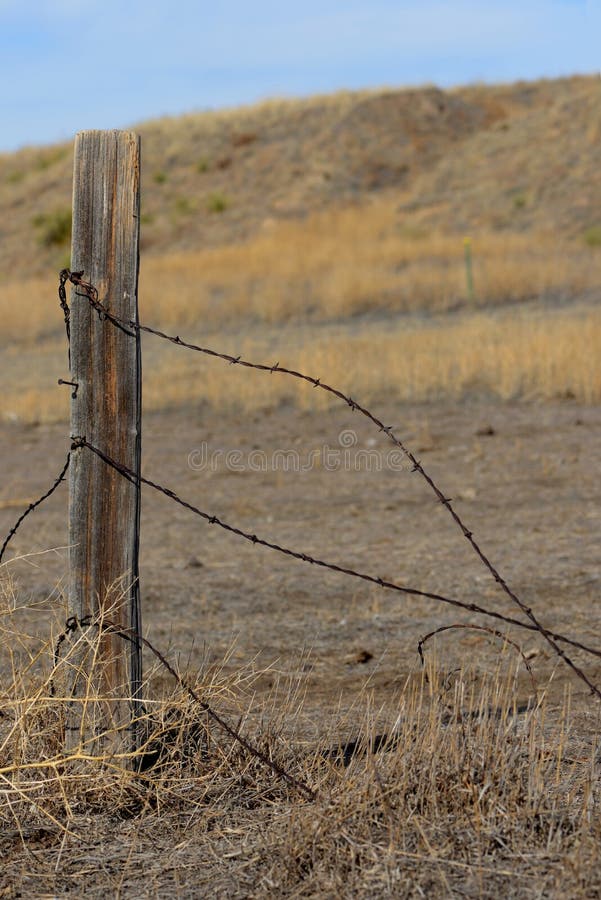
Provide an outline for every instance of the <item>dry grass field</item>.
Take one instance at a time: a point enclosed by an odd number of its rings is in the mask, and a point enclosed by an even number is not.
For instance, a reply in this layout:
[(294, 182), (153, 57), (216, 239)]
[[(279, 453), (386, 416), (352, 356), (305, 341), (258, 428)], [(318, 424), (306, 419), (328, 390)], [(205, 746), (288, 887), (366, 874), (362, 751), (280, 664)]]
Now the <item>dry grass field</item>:
[[(499, 624), (427, 599), (400, 595), (255, 548), (204, 524), (149, 490), (143, 494), (141, 574), (145, 633), (186, 681), (179, 682), (145, 649), (145, 752), (159, 757), (154, 766), (135, 772), (93, 743), (64, 753), (69, 641), (54, 652), (66, 618), (66, 492), (63, 485), (17, 532), (0, 569), (0, 897), (162, 897), (599, 897), (599, 703), (538, 635), (526, 630), (451, 629), (427, 641), (421, 666), (418, 641), (440, 626)], [(601, 396), (601, 210), (599, 81), (578, 78), (498, 87), (350, 93), (142, 124), (144, 172), (140, 313), (142, 321), (209, 347), (268, 364), (278, 361), (332, 383), (373, 409), (418, 455), (512, 587), (548, 627), (598, 647)], [(144, 336), (144, 471), (205, 510), (271, 541), (405, 585), (521, 617), (476, 558), (450, 518), (407, 463), (393, 467), (386, 438), (341, 403), (284, 375), (249, 372)], [(0, 244), (0, 357), (4, 378), (0, 409), (4, 477), (0, 485), (0, 536), (54, 480), (68, 448), (67, 350), (57, 295), (57, 269), (68, 262), (71, 149), (63, 145), (0, 156), (0, 206), (6, 214)], [(309, 797), (242, 746), (210, 717), (205, 703), (314, 794)], [(577, 649), (569, 654), (595, 684), (601, 684), (600, 658)], [(473, 290), (466, 275), (466, 237), (471, 242)], [(243, 462), (227, 466), (228, 449)]]
[[(413, 401), (461, 397), (480, 391), (499, 398), (549, 399), (567, 397), (588, 403), (601, 400), (601, 383), (593, 359), (601, 325), (597, 303), (601, 274), (601, 248), (555, 239), (552, 234), (484, 234), (471, 240), (474, 295), (469, 296), (463, 240), (456, 236), (405, 233), (396, 222), (394, 206), (387, 200), (363, 210), (349, 209), (314, 215), (304, 222), (274, 226), (273, 231), (244, 243), (191, 254), (173, 254), (144, 260), (141, 273), (141, 318), (145, 322), (265, 363), (285, 350), (287, 361), (362, 396), (370, 402), (384, 396)], [(0, 286), (0, 307), (4, 328), (0, 354), (15, 376), (13, 389), (10, 379), (0, 399), (0, 416), (6, 420), (52, 421), (67, 415), (68, 397), (55, 387), (64, 370), (62, 315), (56, 301), (56, 276)], [(303, 408), (322, 408), (323, 396), (308, 397), (300, 386), (279, 381), (276, 387), (241, 383), (226, 370), (171, 351), (148, 338), (145, 396), (148, 411), (201, 401), (221, 410), (255, 409), (292, 400)]]

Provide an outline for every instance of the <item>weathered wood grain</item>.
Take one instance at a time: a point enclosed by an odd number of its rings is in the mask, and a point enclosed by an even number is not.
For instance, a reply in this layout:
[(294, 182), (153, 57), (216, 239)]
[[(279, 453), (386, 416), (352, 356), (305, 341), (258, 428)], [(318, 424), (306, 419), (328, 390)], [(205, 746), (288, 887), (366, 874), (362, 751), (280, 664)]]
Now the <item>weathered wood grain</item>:
[[(140, 139), (136, 134), (116, 131), (85, 131), (77, 134), (74, 157), (72, 268), (97, 287), (99, 299), (114, 315), (138, 321), (139, 222), (140, 190)], [(71, 453), (69, 518), (70, 562), (69, 604), (71, 616), (105, 618), (139, 634), (141, 624), (138, 560), (140, 509), (140, 487), (127, 482), (84, 447)], [(71, 404), (71, 435), (83, 437), (139, 474), (141, 443), (141, 359), (139, 335), (129, 336), (100, 318), (76, 287), (71, 292), (71, 374), (78, 387)], [(112, 738), (101, 740), (103, 753), (111, 743), (116, 751), (126, 751), (137, 744), (135, 719), (138, 711), (141, 686), (141, 648), (134, 642), (90, 628), (75, 657), (79, 660), (71, 688), (73, 696), (80, 699), (88, 694), (107, 698), (100, 704), (88, 704), (83, 717), (81, 702), (73, 703), (67, 722), (67, 744), (72, 747), (112, 725), (119, 730)]]

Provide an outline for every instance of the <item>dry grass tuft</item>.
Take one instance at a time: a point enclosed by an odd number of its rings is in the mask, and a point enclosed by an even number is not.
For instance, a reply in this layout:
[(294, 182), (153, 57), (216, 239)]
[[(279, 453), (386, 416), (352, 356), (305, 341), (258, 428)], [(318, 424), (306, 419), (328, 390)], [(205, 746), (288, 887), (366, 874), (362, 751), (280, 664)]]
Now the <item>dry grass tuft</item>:
[[(405, 680), (393, 702), (374, 710), (367, 691), (355, 698), (347, 715), (312, 726), (303, 712), (303, 688), (299, 680), (276, 679), (271, 695), (260, 704), (252, 696), (254, 672), (226, 676), (214, 667), (187, 676), (203, 699), (235, 723), (262, 751), (317, 791), (313, 802), (303, 798), (210, 721), (181, 688), (157, 690), (162, 673), (153, 667), (145, 683), (144, 746), (137, 766), (127, 764), (128, 754), (90, 753), (85, 743), (72, 751), (62, 749), (68, 694), (59, 689), (78, 646), (63, 654), (57, 671), (52, 671), (53, 642), (20, 633), (17, 601), (5, 578), (0, 619), (2, 650), (9, 665), (2, 683), (0, 730), (0, 837), (4, 858), (0, 890), (29, 896), (72, 891), (92, 896), (153, 894), (167, 896), (276, 894), (280, 896), (448, 896), (457, 892), (476, 896), (555, 896), (558, 889), (573, 898), (594, 896), (601, 886), (595, 856), (600, 837), (596, 745), (593, 735), (575, 726), (568, 693), (558, 709), (549, 703), (545, 686), (526, 704), (518, 702), (517, 668), (502, 653), (496, 672), (484, 677), (472, 666), (446, 674), (438, 659)], [(355, 749), (343, 762), (341, 745), (352, 737)]]

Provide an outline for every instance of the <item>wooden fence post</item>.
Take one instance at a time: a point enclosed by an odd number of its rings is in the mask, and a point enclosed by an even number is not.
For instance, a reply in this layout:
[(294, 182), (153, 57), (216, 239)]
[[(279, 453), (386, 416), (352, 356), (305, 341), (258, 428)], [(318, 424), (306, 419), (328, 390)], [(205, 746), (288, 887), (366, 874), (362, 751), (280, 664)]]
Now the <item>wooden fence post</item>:
[[(69, 531), (70, 552), (69, 608), (72, 616), (113, 622), (135, 636), (141, 632), (141, 618), (138, 561), (140, 516), (140, 486), (127, 481), (84, 446), (72, 451), (70, 472)], [(76, 136), (74, 157), (72, 267), (97, 288), (99, 301), (116, 316), (138, 322), (140, 139), (135, 133), (115, 131), (83, 131)], [(141, 452), (141, 358), (139, 332), (130, 336), (99, 316), (76, 286), (71, 290), (71, 379), (77, 385), (71, 403), (71, 436), (82, 437), (139, 475)], [(73, 699), (66, 720), (66, 745), (71, 751), (82, 744), (86, 753), (127, 753), (139, 747), (139, 715), (141, 711), (141, 646), (137, 640), (127, 640), (95, 625), (74, 633), (78, 642), (71, 659), (70, 695)]]

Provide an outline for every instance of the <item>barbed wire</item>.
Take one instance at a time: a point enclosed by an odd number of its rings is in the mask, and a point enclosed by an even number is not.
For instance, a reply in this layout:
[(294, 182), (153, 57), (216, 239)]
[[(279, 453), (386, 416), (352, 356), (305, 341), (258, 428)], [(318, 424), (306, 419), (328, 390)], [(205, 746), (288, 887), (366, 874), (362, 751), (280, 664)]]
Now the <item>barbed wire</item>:
[[(193, 687), (186, 682), (162, 652), (155, 647), (148, 639), (132, 629), (124, 627), (101, 617), (97, 619), (92, 615), (83, 617), (71, 616), (66, 620), (64, 630), (57, 639), (54, 652), (54, 672), (60, 661), (61, 647), (69, 635), (85, 628), (96, 627), (102, 632), (113, 634), (131, 643), (141, 643), (148, 649), (188, 695), (222, 730), (238, 743), (249, 753), (269, 768), (279, 777), (310, 800), (316, 799), (316, 792), (306, 783), (289, 772), (246, 738), (204, 700)], [(51, 680), (51, 694), (54, 694), (53, 682)]]
[(0, 563), (1, 563), (5, 552), (10, 542), (16, 533), (18, 529), (27, 516), (32, 512), (54, 493), (64, 479), (70, 464), (70, 453), (68, 453), (64, 464), (59, 474), (50, 489), (34, 502), (30, 503), (26, 510), (20, 515), (16, 522), (10, 530), (4, 541), (0, 550)]
[(519, 645), (505, 634), (495, 629), (490, 628), (486, 626), (469, 623), (453, 623), (437, 627), (428, 633), (420, 639), (417, 646), (417, 650), (422, 666), (425, 665), (424, 649), (425, 645), (429, 640), (438, 635), (453, 630), (473, 630), (483, 632), (493, 637), (497, 638), (502, 642), (511, 646), (519, 654), (530, 677), (534, 695), (537, 695), (537, 687), (533, 672), (527, 656)]
[(67, 303), (65, 285), (70, 278), (81, 277), (84, 272), (72, 273), (67, 269), (62, 269), (59, 275), (59, 285), (58, 289), (59, 303), (63, 314), (67, 340), (68, 350), (68, 355), (69, 369), (71, 366), (70, 337), (70, 309)]
[[(72, 441), (72, 449), (87, 448), (134, 485), (141, 483), (147, 485), (206, 521), (255, 545), (259, 545), (306, 563), (368, 582), (383, 588), (407, 595), (438, 601), (472, 613), (477, 613), (532, 632), (539, 631), (533, 624), (478, 605), (439, 594), (401, 585), (391, 581), (317, 558), (303, 552), (299, 552), (259, 537), (255, 534), (238, 528), (180, 498), (174, 491), (136, 473), (125, 465), (115, 460), (81, 436), (73, 436)], [(601, 651), (558, 633), (550, 632), (553, 638), (597, 657), (601, 658)], [(594, 685), (590, 685), (592, 690), (598, 693)]]
[(370, 421), (394, 443), (411, 463), (413, 472), (417, 472), (429, 486), (438, 500), (446, 509), (482, 563), (492, 576), (501, 589), (526, 616), (534, 627), (569, 668), (601, 699), (601, 692), (558, 644), (552, 633), (538, 619), (530, 607), (519, 598), (489, 559), (452, 505), (452, 499), (445, 496), (411, 450), (394, 434), (393, 426), (387, 426), (367, 408), (340, 390), (316, 378), (276, 363), (271, 366), (257, 363), (197, 345), (138, 322), (121, 318), (108, 311), (99, 299), (97, 289), (83, 279), (81, 272), (74, 273), (64, 268), (60, 274), (60, 284), (63, 289), (67, 280), (83, 290), (83, 294), (102, 321), (107, 320), (116, 327), (131, 335), (142, 332), (154, 335), (178, 346), (195, 351), (232, 364), (264, 372), (284, 374), (306, 382), (340, 399), (354, 412), (358, 412)]
[[(601, 699), (601, 691), (557, 644), (564, 643), (601, 659), (601, 651), (560, 633), (550, 631), (541, 624), (532, 611), (511, 589), (484, 553), (452, 505), (452, 501), (444, 495), (416, 457), (394, 433), (392, 426), (387, 426), (368, 409), (340, 390), (320, 380), (278, 364), (268, 365), (257, 363), (197, 345), (138, 322), (122, 319), (109, 312), (99, 300), (96, 288), (83, 280), (83, 273), (62, 269), (59, 278), (59, 299), (64, 318), (70, 359), (70, 311), (66, 298), (66, 281), (80, 288), (99, 317), (130, 336), (145, 332), (180, 346), (232, 364), (272, 374), (279, 373), (302, 380), (340, 399), (354, 412), (358, 412), (369, 420), (394, 443), (411, 463), (412, 467), (427, 483), (439, 502), (445, 507), (482, 562), (501, 588), (526, 616), (529, 622), (484, 607), (439, 594), (416, 589), (293, 550), (238, 528), (180, 498), (174, 491), (136, 473), (123, 464), (113, 459), (82, 436), (73, 436), (71, 450), (87, 448), (134, 485), (143, 483), (207, 521), (238, 537), (306, 563), (364, 581), (399, 593), (437, 601), (517, 627), (541, 634), (557, 654), (587, 686), (591, 692)], [(77, 629), (94, 626), (132, 642), (140, 642), (155, 656), (181, 687), (219, 727), (240, 745), (308, 799), (314, 799), (317, 793), (304, 782), (295, 777), (242, 735), (218, 713), (188, 684), (160, 651), (141, 635), (107, 620), (99, 621), (90, 616), (79, 620), (73, 616), (66, 620), (64, 631), (57, 640), (54, 653), (54, 670), (59, 663), (62, 644)], [(62, 468), (51, 487), (22, 513), (6, 537), (0, 551), (0, 563), (8, 546), (24, 519), (54, 493), (65, 478), (71, 459), (70, 451)], [(418, 648), (421, 657), (423, 644), (433, 635), (452, 628), (469, 627), (479, 628), (512, 644), (524, 659), (528, 671), (532, 674), (526, 658), (520, 648), (500, 632), (480, 626), (455, 624), (441, 627), (422, 639)]]

